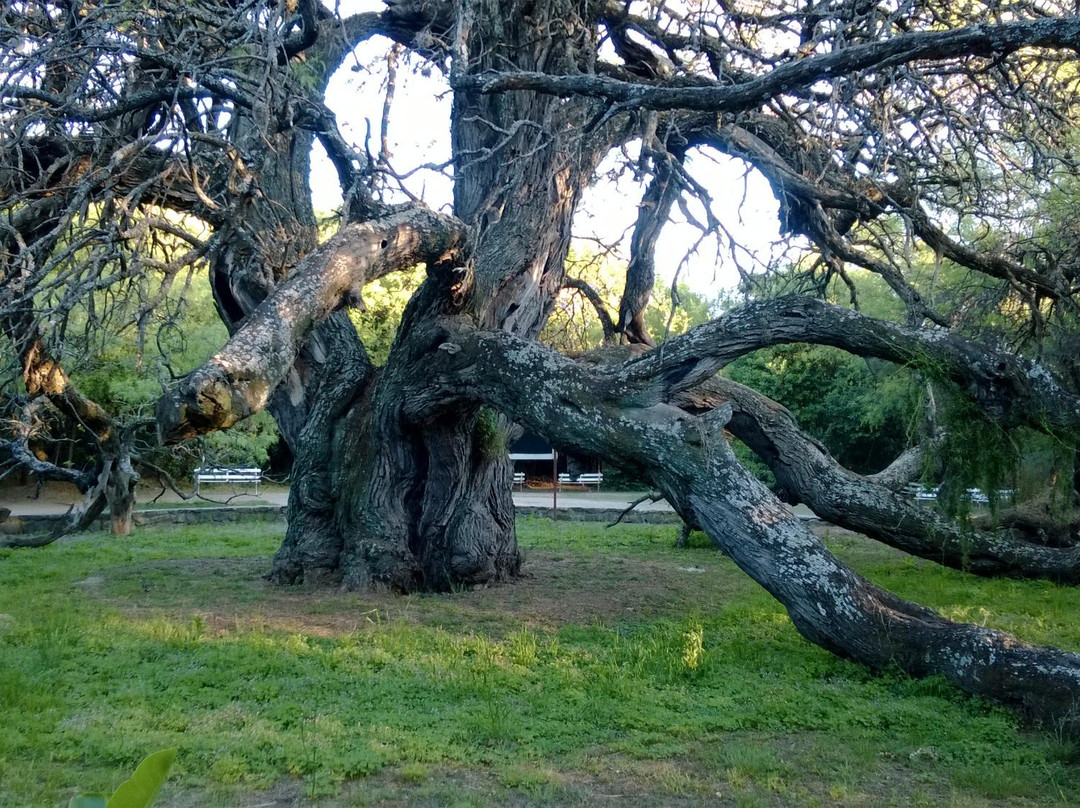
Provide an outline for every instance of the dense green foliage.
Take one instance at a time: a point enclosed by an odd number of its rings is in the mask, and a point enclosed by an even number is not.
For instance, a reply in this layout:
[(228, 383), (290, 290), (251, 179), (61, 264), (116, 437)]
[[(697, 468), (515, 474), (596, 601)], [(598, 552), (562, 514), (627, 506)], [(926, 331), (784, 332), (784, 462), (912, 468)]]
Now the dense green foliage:
[[(919, 432), (923, 390), (915, 373), (880, 360), (866, 360), (827, 346), (790, 344), (758, 351), (738, 359), (724, 370), (725, 375), (780, 402), (791, 411), (801, 428), (823, 444), (837, 461), (856, 472), (869, 473), (879, 471), (921, 436)], [(891, 320), (903, 315), (882, 279), (868, 273), (852, 272), (851, 276), (858, 285), (860, 310), (869, 315)], [(753, 291), (754, 298), (810, 291), (813, 281), (796, 268), (787, 273), (764, 277)], [(828, 288), (827, 298), (841, 305), (849, 303), (848, 289), (834, 280)], [(772, 476), (743, 448), (739, 454), (768, 482)], [(738, 304), (734, 299), (724, 299), (720, 307), (725, 309)]]
[[(152, 288), (126, 302), (113, 302), (109, 320), (122, 325), (116, 328), (88, 327), (91, 310), (105, 304), (88, 302), (73, 311), (67, 335), (57, 354), (78, 390), (123, 422), (150, 416), (166, 382), (200, 365), (228, 340), (228, 334), (217, 313), (209, 289), (200, 278), (191, 278), (190, 283), (178, 284), (153, 307), (136, 316), (142, 297), (153, 296), (161, 290)], [(264, 411), (227, 431), (211, 433), (198, 441), (174, 447), (160, 447), (149, 429), (138, 453), (143, 460), (179, 478), (186, 478), (194, 467), (204, 462), (210, 465), (266, 466), (268, 449), (279, 439), (277, 429), (270, 415)], [(62, 433), (52, 435), (53, 442), (43, 440), (37, 445), (56, 463), (79, 466), (89, 463), (78, 443)], [(143, 476), (153, 473), (151, 466), (143, 466)], [(19, 406), (13, 398), (6, 405)], [(13, 360), (10, 350), (5, 358)]]
[(854, 471), (866, 473), (879, 471), (907, 448), (918, 419), (921, 393), (909, 374), (884, 362), (868, 361), (829, 347), (795, 344), (760, 351), (736, 361), (726, 371), (726, 375), (782, 403), (792, 411), (801, 427), (823, 443), (838, 462)]
[(424, 278), (424, 268), (418, 267), (411, 270), (390, 274), (367, 285), (363, 291), (365, 310), (353, 310), (350, 315), (364, 344), (375, 365), (381, 365), (385, 363), (397, 331), (400, 320), (406, 304)]
[[(280, 538), (280, 528), (263, 525), (145, 530), (121, 544), (97, 534), (30, 553), (0, 550), (0, 806), (51, 805), (82, 787), (109, 789), (150, 750), (174, 744), (180, 751), (161, 806), (230, 806), (306, 794), (332, 806), (428, 801), (434, 804), (592, 804), (613, 793), (637, 804), (833, 805), (838, 804), (921, 805), (1064, 804), (1079, 787), (1074, 747), (1050, 734), (1028, 734), (1006, 710), (964, 696), (940, 680), (873, 675), (800, 639), (780, 607), (721, 555), (704, 546), (673, 550), (674, 528), (526, 522), (519, 527), (532, 575), (514, 586), (409, 598), (270, 587), (261, 577)], [(1073, 591), (1043, 583), (975, 579), (846, 535), (831, 540), (832, 548), (877, 582), (936, 607), (948, 616), (1013, 630), (1029, 641), (1080, 649)]]
[[(1062, 510), (1069, 506), (1073, 481), (1073, 441), (1041, 435), (1027, 429), (1006, 429), (990, 419), (930, 365), (900, 367), (878, 360), (866, 360), (826, 346), (795, 344), (762, 350), (735, 361), (724, 373), (778, 401), (790, 409), (802, 429), (823, 443), (838, 462), (856, 472), (871, 473), (882, 469), (906, 448), (926, 438), (925, 406), (928, 384), (933, 389), (935, 423), (943, 429), (944, 438), (926, 457), (922, 477), (927, 484), (945, 483), (940, 505), (955, 516), (971, 510), (966, 488), (979, 487), (994, 499), (999, 489), (1015, 489), (1021, 499), (1048, 499)], [(1025, 332), (1024, 309), (1002, 284), (925, 253), (914, 257), (913, 282), (926, 299), (955, 314), (955, 328), (963, 334), (995, 344), (1036, 339)], [(856, 287), (859, 310), (871, 316), (903, 323), (904, 311), (880, 277), (854, 269), (847, 274)], [(815, 280), (797, 266), (788, 272), (762, 278), (752, 294), (759, 297), (811, 291)], [(1072, 342), (1064, 330), (1066, 318), (1059, 311), (1041, 339), (1042, 353), (1058, 368), (1068, 368), (1067, 353)], [(835, 278), (823, 290), (831, 303), (850, 305), (850, 289)], [(745, 448), (737, 446), (741, 457), (769, 482), (770, 474)], [(721, 308), (735, 304), (728, 299)]]

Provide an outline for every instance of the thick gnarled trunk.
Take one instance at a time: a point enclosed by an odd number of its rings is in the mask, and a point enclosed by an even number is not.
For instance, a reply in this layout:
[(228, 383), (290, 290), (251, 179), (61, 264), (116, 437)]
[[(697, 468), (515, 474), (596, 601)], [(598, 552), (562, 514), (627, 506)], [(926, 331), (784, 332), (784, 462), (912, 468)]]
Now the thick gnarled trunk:
[[(573, 210), (604, 149), (568, 132), (584, 123), (593, 105), (567, 105), (555, 99), (529, 94), (500, 98), (471, 93), (456, 94), (451, 131), (456, 164), (455, 215), (473, 229), (468, 261), (429, 266), (426, 286), (410, 303), (388, 361), (340, 421), (323, 453), (324, 480), (314, 487), (293, 475), (298, 492), (290, 506), (290, 531), (275, 560), (272, 578), (286, 582), (329, 577), (355, 589), (383, 584), (399, 590), (436, 589), (500, 581), (516, 575), (520, 562), (515, 533), (511, 467), (505, 453), (506, 424), (495, 414), (472, 404), (448, 413), (425, 399), (426, 381), (415, 368), (439, 355), (447, 318), (532, 338), (541, 330), (562, 285)], [(470, 71), (513, 61), (524, 69), (538, 69), (540, 60), (563, 59), (571, 67), (581, 45), (593, 46), (582, 25), (554, 51), (549, 44), (555, 21), (578, 12), (575, 3), (551, 3), (525, 10), (490, 2), (462, 32), (458, 59), (467, 59)], [(333, 528), (316, 527), (301, 507), (312, 487), (328, 492)], [(305, 442), (328, 440), (305, 432)]]
[(391, 366), (380, 373), (370, 369), (364, 374), (344, 368), (340, 379), (320, 390), (295, 459), (287, 535), (274, 560), (272, 579), (285, 583), (326, 581), (361, 590), (384, 585), (400, 591), (449, 589), (453, 586), (498, 582), (517, 575), (520, 563), (515, 534), (510, 468), (498, 444), (498, 424), (493, 433), (477, 426), (487, 415), (470, 409), (419, 425), (411, 424), (402, 413), (402, 383)]

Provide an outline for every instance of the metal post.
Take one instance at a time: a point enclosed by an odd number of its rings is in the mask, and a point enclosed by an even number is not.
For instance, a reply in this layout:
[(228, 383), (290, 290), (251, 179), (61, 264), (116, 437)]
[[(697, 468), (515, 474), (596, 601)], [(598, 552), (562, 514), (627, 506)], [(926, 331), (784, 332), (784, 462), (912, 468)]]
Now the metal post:
[(559, 484), (558, 475), (558, 456), (557, 451), (553, 448), (552, 452), (553, 466), (553, 494), (552, 517), (552, 521), (557, 521), (557, 500)]

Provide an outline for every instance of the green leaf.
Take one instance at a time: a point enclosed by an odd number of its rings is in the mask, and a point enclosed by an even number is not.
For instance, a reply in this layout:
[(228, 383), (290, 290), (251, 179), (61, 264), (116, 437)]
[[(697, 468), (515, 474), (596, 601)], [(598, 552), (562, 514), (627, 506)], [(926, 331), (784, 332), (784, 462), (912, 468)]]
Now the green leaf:
[(131, 778), (120, 786), (109, 800), (104, 808), (149, 808), (165, 780), (177, 754), (177, 749), (164, 749), (152, 754), (142, 761)]
[(83, 794), (72, 798), (69, 802), (68, 808), (107, 808), (107, 795), (101, 794)]

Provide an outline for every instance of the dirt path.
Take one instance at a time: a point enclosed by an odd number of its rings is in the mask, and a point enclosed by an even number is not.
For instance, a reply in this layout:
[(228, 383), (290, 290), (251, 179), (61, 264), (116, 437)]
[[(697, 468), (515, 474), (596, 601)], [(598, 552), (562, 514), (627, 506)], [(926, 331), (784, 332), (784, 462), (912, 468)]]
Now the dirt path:
[[(270, 484), (261, 487), (256, 495), (253, 486), (208, 486), (199, 498), (183, 499), (170, 489), (163, 493), (159, 486), (140, 486), (137, 498), (140, 507), (171, 505), (177, 507), (233, 506), (237, 507), (274, 505), (283, 507), (287, 502), (289, 487)], [(0, 508), (10, 509), (12, 517), (64, 514), (72, 505), (81, 502), (81, 496), (73, 486), (60, 483), (50, 483), (35, 497), (35, 486), (0, 487)], [(642, 492), (582, 490), (560, 490), (558, 497), (558, 509), (626, 509)], [(519, 508), (549, 508), (552, 504), (552, 490), (527, 489), (514, 492), (514, 503)], [(671, 507), (666, 501), (641, 503), (635, 510), (649, 512), (671, 512)], [(793, 510), (799, 517), (811, 518), (814, 514), (803, 506), (797, 506)]]

